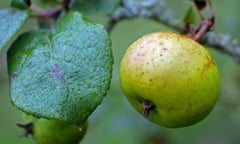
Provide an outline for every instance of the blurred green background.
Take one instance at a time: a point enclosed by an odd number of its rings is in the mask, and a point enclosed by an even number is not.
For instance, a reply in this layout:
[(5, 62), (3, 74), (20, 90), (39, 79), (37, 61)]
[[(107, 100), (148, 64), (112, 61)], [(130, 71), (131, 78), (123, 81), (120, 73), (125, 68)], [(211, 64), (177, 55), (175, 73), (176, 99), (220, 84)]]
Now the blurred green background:
[[(153, 21), (140, 18), (130, 20), (125, 20), (117, 24), (111, 35), (113, 46), (112, 46), (115, 61), (111, 88), (108, 94), (102, 103), (93, 114), (89, 117), (89, 128), (86, 135), (81, 144), (240, 144), (240, 138), (240, 66), (229, 56), (209, 47), (209, 49), (215, 58), (219, 66), (221, 81), (221, 93), (215, 108), (206, 119), (190, 127), (175, 129), (169, 129), (154, 124), (145, 119), (130, 106), (121, 90), (118, 74), (120, 61), (126, 48), (135, 40), (148, 32), (170, 30), (166, 27)], [(29, 144), (33, 143), (32, 139), (20, 137), (22, 131), (15, 124), (23, 122), (19, 111), (10, 103), (9, 94), (6, 60), (6, 53), (8, 46), (0, 54), (0, 144)], [(240, 19), (238, 15), (240, 11), (239, 9), (240, 1), (236, 0), (222, 1), (213, 1), (217, 19), (216, 20), (215, 31), (221, 33), (226, 33), (232, 35), (235, 39), (240, 39), (240, 31), (238, 28), (240, 24)], [(177, 21), (181, 21), (190, 3), (189, 0), (180, 1), (168, 0), (167, 3), (168, 8), (173, 10), (173, 14)], [(88, 15), (89, 19), (103, 23), (107, 20), (105, 16), (100, 16)], [(25, 26), (24, 30), (37, 28), (36, 22), (30, 19)], [(8, 1), (0, 1), (0, 8), (8, 7)]]

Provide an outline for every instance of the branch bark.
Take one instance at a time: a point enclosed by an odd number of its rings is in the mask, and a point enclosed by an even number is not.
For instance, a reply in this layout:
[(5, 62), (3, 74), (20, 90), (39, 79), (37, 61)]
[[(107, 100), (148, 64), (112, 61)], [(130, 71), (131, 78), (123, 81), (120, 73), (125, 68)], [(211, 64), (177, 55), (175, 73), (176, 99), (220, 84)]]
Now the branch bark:
[[(165, 0), (144, 0), (140, 1), (132, 0), (122, 0), (122, 4), (113, 12), (107, 25), (107, 30), (110, 32), (119, 21), (126, 19), (131, 19), (137, 17), (141, 17), (159, 22), (175, 30), (180, 32), (183, 27), (184, 26), (178, 23), (177, 23), (173, 17), (172, 12), (165, 7)], [(240, 63), (240, 46), (238, 42), (238, 40), (234, 39), (229, 35), (225, 34), (218, 34), (214, 32), (208, 32), (198, 41), (203, 44), (216, 49), (233, 57), (236, 61), (236, 62)]]

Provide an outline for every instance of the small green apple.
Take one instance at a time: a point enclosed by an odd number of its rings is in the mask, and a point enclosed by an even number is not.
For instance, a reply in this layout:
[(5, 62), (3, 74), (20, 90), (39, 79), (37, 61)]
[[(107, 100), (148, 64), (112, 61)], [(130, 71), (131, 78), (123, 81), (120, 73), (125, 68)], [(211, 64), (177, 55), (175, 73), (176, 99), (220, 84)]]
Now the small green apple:
[(86, 132), (87, 127), (87, 123), (84, 124), (80, 126), (74, 125), (76, 124), (71, 124), (57, 120), (49, 120), (40, 118), (40, 119), (37, 120), (33, 122), (33, 137), (36, 143), (37, 144), (78, 144), (84, 136)]
[(23, 112), (20, 113), (22, 113), (22, 117), (26, 124), (19, 124), (18, 122), (17, 126), (24, 129), (24, 131), (23, 136), (27, 137), (30, 135), (32, 135), (36, 143), (37, 144), (78, 144), (83, 138), (86, 133), (87, 129), (88, 123), (87, 121), (81, 125), (72, 124), (57, 120), (52, 120), (41, 118), (37, 118), (31, 115), (29, 115)]
[(170, 32), (156, 32), (144, 36), (133, 43), (127, 50), (121, 62), (120, 69), (120, 79), (122, 88), (130, 103), (138, 112), (142, 113), (145, 117), (154, 122), (161, 125), (172, 128), (188, 126), (197, 122), (206, 117), (213, 108), (216, 102), (219, 92), (220, 86), (218, 68), (213, 58), (205, 48), (193, 40), (182, 35)]

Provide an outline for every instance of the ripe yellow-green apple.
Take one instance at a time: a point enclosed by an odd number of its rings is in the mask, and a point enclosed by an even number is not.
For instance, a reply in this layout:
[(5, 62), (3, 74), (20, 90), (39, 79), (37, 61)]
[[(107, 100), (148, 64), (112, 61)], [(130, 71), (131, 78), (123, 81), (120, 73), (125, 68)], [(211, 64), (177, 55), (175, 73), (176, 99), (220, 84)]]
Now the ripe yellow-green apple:
[(122, 88), (129, 102), (136, 110), (144, 115), (148, 119), (158, 124), (171, 128), (183, 127), (191, 125), (205, 118), (213, 108), (216, 102), (219, 92), (220, 86), (218, 68), (213, 58), (207, 50), (202, 45), (191, 39), (182, 35), (171, 32), (157, 32), (155, 33), (147, 34), (134, 42), (126, 51), (122, 59), (120, 66), (120, 79)]

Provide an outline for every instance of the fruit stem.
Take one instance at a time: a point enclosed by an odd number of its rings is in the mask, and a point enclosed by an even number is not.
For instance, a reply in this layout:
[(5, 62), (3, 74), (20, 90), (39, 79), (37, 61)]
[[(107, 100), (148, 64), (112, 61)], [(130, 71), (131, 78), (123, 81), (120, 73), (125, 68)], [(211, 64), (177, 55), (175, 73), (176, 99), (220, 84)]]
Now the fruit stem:
[[(196, 7), (197, 7), (199, 18), (200, 16), (201, 21), (200, 25), (197, 29), (196, 32), (192, 32), (192, 29), (188, 23), (187, 23), (181, 33), (186, 35), (196, 41), (200, 40), (200, 39), (203, 35), (209, 31), (211, 31), (213, 28), (215, 20), (215, 15), (213, 7), (211, 0), (199, 1), (195, 0), (194, 2)], [(205, 19), (202, 14), (202, 9), (204, 9), (206, 5), (206, 2), (209, 6), (210, 11), (210, 15), (208, 19)]]
[(212, 30), (213, 26), (214, 26), (215, 16), (215, 15), (212, 3), (211, 4), (211, 0), (207, 0), (207, 2), (209, 6), (210, 12), (210, 16), (209, 18), (205, 20), (204, 18), (200, 16), (202, 20), (202, 21), (199, 28), (198, 28), (196, 33), (193, 37), (192, 39), (196, 41), (197, 41), (207, 32), (211, 30)]
[(151, 110), (155, 107), (153, 103), (150, 101), (144, 100), (142, 104), (143, 104), (143, 115), (146, 117), (148, 117)]

